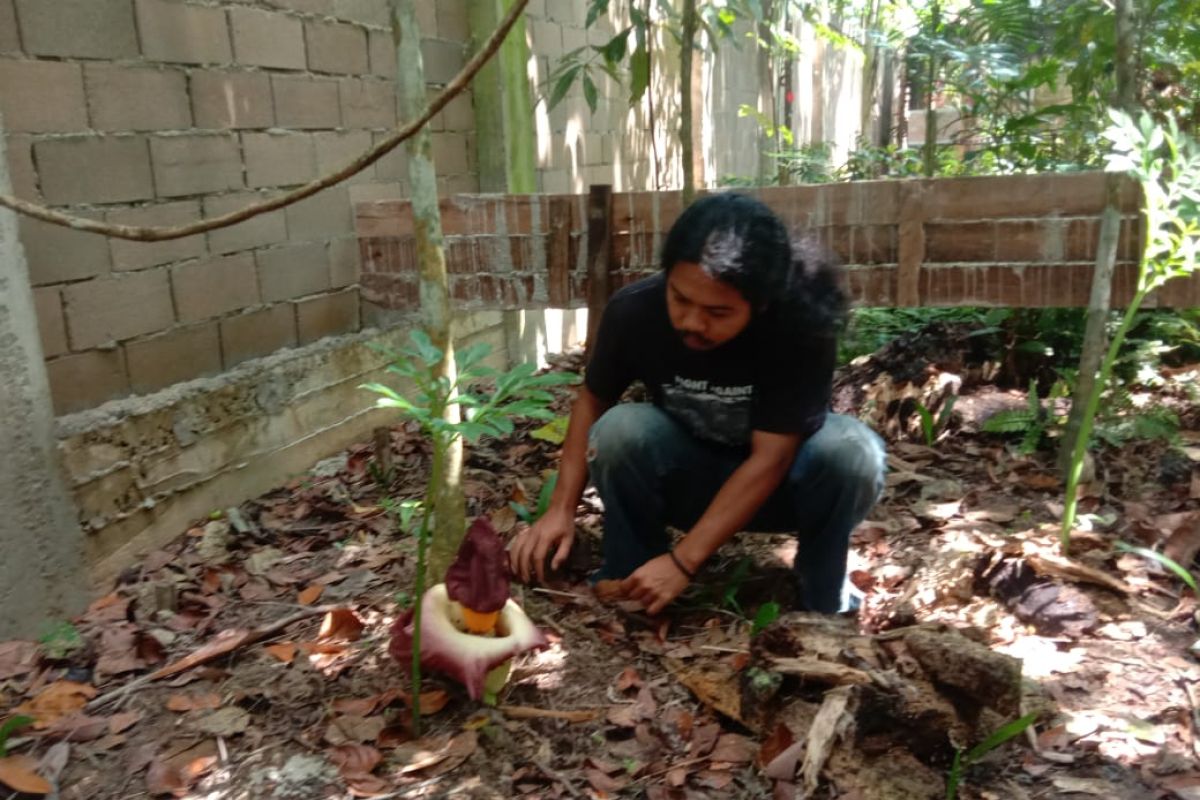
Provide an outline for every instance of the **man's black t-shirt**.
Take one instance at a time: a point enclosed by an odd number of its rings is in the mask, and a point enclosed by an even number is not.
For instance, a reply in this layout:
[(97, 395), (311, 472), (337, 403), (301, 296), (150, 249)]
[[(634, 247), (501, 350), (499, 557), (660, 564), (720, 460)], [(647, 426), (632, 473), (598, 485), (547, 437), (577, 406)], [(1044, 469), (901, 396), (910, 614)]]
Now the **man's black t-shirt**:
[(586, 374), (586, 386), (602, 400), (615, 402), (633, 381), (642, 380), (656, 405), (662, 408), (698, 438), (730, 447), (746, 447), (752, 430), (810, 436), (822, 427), (829, 402), (837, 345), (832, 337), (815, 338), (783, 335), (755, 318), (740, 335), (710, 351), (688, 349), (671, 325), (667, 308), (665, 275), (660, 274), (625, 287), (614, 294), (604, 311)]

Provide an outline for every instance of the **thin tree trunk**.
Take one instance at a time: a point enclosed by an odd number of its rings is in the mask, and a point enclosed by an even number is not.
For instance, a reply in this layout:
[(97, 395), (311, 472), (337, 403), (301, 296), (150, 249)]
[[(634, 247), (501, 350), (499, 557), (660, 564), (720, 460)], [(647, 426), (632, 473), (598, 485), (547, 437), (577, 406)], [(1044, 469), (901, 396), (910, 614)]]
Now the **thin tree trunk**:
[[(936, 171), (937, 163), (937, 125), (933, 105), (934, 90), (937, 74), (936, 57), (931, 47), (928, 59), (925, 92), (925, 126), (924, 161), (924, 173), (926, 177), (933, 177)], [(935, 1), (931, 8), (931, 21), (929, 34), (931, 39), (936, 35), (940, 26), (940, 5)]]
[[(515, 26), (501, 47), (499, 55), (502, 76), (508, 188), (510, 193), (530, 194), (537, 192), (536, 165), (536, 137), (533, 125), (535, 117), (527, 67), (530, 55), (523, 18)], [(505, 13), (511, 8), (514, 0), (500, 0)]]
[(762, 4), (763, 17), (758, 21), (757, 28), (758, 44), (756, 50), (756, 64), (758, 75), (758, 99), (760, 107), (770, 121), (771, 131), (759, 126), (759, 182), (764, 183), (776, 173), (776, 159), (772, 158), (770, 152), (772, 148), (778, 149), (778, 117), (775, 99), (776, 87), (773, 80), (772, 53), (769, 44), (771, 37), (772, 0), (764, 0)]
[(680, 125), (681, 153), (683, 174), (682, 202), (684, 207), (690, 206), (695, 194), (694, 150), (693, 135), (693, 104), (692, 100), (694, 39), (697, 31), (697, 21), (696, 0), (684, 0), (682, 15), (681, 46), (681, 102)]
[[(453, 382), (456, 377), (451, 310), (435, 168), (428, 130), (423, 130), (407, 141), (416, 246), (420, 269), (419, 290), (422, 324), (431, 341), (445, 353), (437, 368), (438, 373)], [(429, 477), (440, 485), (432, 506), (435, 522), (429, 556), (428, 574), (432, 583), (440, 582), (456, 553), (465, 531), (465, 510), (461, 479), (463, 452), (461, 438), (455, 436), (448, 448), (438, 474)], [(424, 105), (426, 90), (414, 0), (390, 0), (391, 19), (397, 54), (397, 77), (398, 105), (402, 117), (410, 117)], [(443, 416), (450, 422), (459, 421), (459, 406), (450, 403)]]
[(881, 147), (887, 147), (892, 142), (891, 135), (893, 127), (893, 101), (895, 90), (895, 81), (894, 72), (895, 56), (891, 49), (883, 51), (883, 76), (880, 100), (880, 123), (877, 137), (873, 137), (871, 142)]
[[(1106, 207), (1103, 215), (1078, 375), (1065, 431), (1060, 443), (1057, 465), (1064, 478), (1068, 478), (1088, 399), (1096, 392), (1103, 392), (1106, 387), (1097, 385), (1098, 370), (1108, 346), (1107, 323), (1111, 305), (1111, 292), (1121, 220), (1119, 200), (1120, 177), (1116, 174), (1109, 174), (1106, 179)], [(1115, 105), (1130, 113), (1134, 107), (1135, 72), (1133, 46), (1135, 32), (1133, 0), (1116, 0), (1117, 65)]]
[(871, 115), (875, 105), (874, 100), (877, 83), (880, 49), (873, 38), (878, 24), (879, 8), (879, 0), (870, 0), (864, 25), (865, 31), (863, 77), (860, 112), (859, 138), (865, 144), (873, 144), (876, 138), (870, 130)]

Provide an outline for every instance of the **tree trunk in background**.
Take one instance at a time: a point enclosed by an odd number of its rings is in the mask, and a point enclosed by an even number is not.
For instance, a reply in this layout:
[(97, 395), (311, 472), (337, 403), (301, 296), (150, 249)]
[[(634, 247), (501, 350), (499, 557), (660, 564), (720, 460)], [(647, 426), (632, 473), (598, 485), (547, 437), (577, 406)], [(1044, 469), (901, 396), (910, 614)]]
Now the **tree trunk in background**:
[(870, 0), (864, 26), (865, 30), (863, 48), (864, 55), (863, 76), (860, 111), (859, 137), (862, 144), (875, 144), (877, 138), (870, 129), (871, 118), (874, 107), (875, 91), (878, 79), (878, 71), (880, 50), (874, 38), (878, 24), (879, 8), (879, 0)]
[[(445, 353), (437, 372), (453, 381), (456, 376), (452, 334), (452, 320), (435, 168), (432, 156), (430, 134), (424, 129), (407, 141), (414, 220), (414, 232), (420, 269), (419, 290), (422, 324), (433, 343)], [(430, 545), (428, 573), (432, 583), (440, 582), (455, 555), (465, 531), (465, 509), (461, 480), (463, 451), (461, 439), (456, 437), (449, 447), (439, 476), (441, 489), (434, 501), (435, 527)], [(400, 118), (415, 118), (426, 103), (426, 88), (414, 0), (389, 0), (393, 33), (397, 54), (397, 87)], [(450, 404), (445, 415), (448, 420), (459, 421), (459, 406)]]
[[(1107, 323), (1111, 306), (1111, 293), (1121, 221), (1118, 196), (1120, 183), (1119, 175), (1110, 173), (1106, 179), (1106, 207), (1103, 215), (1078, 374), (1066, 427), (1058, 451), (1057, 466), (1066, 480), (1088, 400), (1095, 391), (1103, 392), (1106, 387), (1097, 385), (1099, 368), (1108, 346)], [(1115, 105), (1129, 114), (1135, 111), (1136, 68), (1134, 61), (1134, 41), (1136, 33), (1133, 0), (1116, 0), (1115, 15), (1117, 53)]]
[[(473, 83), (473, 102), (481, 192), (532, 194), (537, 192), (536, 169), (536, 140), (532, 99), (527, 70), (529, 57), (525, 21), (521, 18), (506, 38), (495, 58), (480, 71)], [(513, 0), (470, 0), (468, 9), (473, 54), (496, 28), (501, 18), (511, 6)], [(542, 314), (546, 312), (509, 309), (502, 311), (506, 347), (510, 363), (522, 357), (521, 335), (527, 314)]]
[[(472, 102), (475, 126), (480, 191), (487, 193), (503, 193), (508, 191), (507, 167), (505, 150), (504, 109), (501, 59), (503, 51), (482, 67), (472, 83)], [(478, 52), (480, 45), (496, 27), (500, 19), (499, 0), (469, 0), (468, 9), (472, 54)]]
[(758, 100), (760, 109), (770, 121), (772, 132), (759, 125), (759, 183), (766, 183), (769, 178), (776, 177), (778, 159), (772, 157), (770, 152), (778, 150), (778, 131), (779, 123), (773, 65), (773, 54), (768, 43), (771, 41), (771, 23), (774, 0), (762, 0), (762, 16), (757, 25), (757, 35), (759, 39), (756, 49), (756, 64), (758, 75)]
[(877, 137), (872, 139), (872, 143), (882, 147), (886, 147), (893, 142), (891, 137), (893, 126), (893, 102), (895, 90), (895, 80), (894, 71), (895, 57), (893, 51), (888, 49), (883, 52), (883, 77), (880, 97), (879, 128)]
[[(0, 445), (5, 455), (0, 464), (0, 554), (0, 640), (37, 637), (49, 622), (73, 617), (87, 605), (90, 584), (84, 565), (85, 541), (76, 517), (75, 505), (63, 479), (54, 433), (54, 415), (25, 255), (18, 238), (16, 213), (0, 208), (0, 338), (6, 343), (0, 351), (0, 366), (5, 378), (0, 384)], [(12, 193), (4, 147), (3, 125), (0, 120), (0, 194)]]
[[(934, 92), (937, 75), (937, 60), (931, 48), (926, 73), (925, 98), (925, 118), (924, 173), (926, 177), (933, 177), (936, 172), (937, 164), (937, 127), (933, 104)], [(936, 36), (940, 27), (940, 5), (935, 1), (930, 10), (931, 18), (929, 35), (931, 39)]]
[[(503, 43), (499, 55), (501, 68), (504, 116), (505, 148), (507, 163), (508, 191), (512, 193), (537, 193), (536, 166), (536, 138), (532, 94), (527, 67), (530, 56), (526, 35), (525, 20), (521, 19), (516, 24)], [(498, 10), (498, 15), (505, 13), (511, 8), (513, 0), (500, 0), (502, 8)]]
[(683, 177), (682, 202), (685, 208), (691, 204), (695, 194), (694, 148), (693, 131), (693, 100), (692, 96), (694, 42), (697, 30), (696, 0), (684, 0), (681, 27), (681, 95), (680, 136)]

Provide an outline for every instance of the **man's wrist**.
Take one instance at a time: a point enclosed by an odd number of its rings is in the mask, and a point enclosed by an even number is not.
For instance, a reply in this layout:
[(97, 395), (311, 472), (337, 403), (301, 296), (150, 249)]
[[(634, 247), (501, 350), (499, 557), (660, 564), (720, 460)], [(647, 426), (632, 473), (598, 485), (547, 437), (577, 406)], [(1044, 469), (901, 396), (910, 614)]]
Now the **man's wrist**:
[(672, 551), (673, 557), (678, 560), (687, 572), (694, 576), (699, 571), (710, 554), (702, 551), (691, 544), (684, 537)]

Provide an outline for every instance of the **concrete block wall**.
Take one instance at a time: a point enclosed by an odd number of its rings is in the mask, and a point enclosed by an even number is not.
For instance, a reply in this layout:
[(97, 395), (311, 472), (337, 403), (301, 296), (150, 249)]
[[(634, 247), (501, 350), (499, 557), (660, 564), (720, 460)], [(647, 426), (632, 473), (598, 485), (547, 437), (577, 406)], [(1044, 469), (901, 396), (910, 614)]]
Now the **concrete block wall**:
[[(385, 0), (0, 0), (0, 107), (16, 195), (79, 215), (128, 224), (172, 225), (228, 212), (300, 184), (346, 163), (395, 127), (394, 54)], [(405, 156), (399, 152), (344, 183), (295, 205), (235, 226), (172, 242), (144, 244), (75, 232), (23, 218), (19, 234), (27, 252), (56, 413), (74, 413), (126, 395), (153, 393), (182, 380), (220, 373), (247, 360), (360, 328), (358, 249), (353, 236), (353, 201), (408, 196)], [(433, 127), (434, 148), (444, 193), (475, 191), (473, 123), (468, 95), (441, 114)], [(422, 22), (431, 91), (449, 79), (464, 61), (465, 4), (429, 1)]]
[[(370, 345), (400, 346), (408, 333), (404, 325), (382, 333), (374, 330), (328, 338), (298, 351), (279, 353), (210, 378), (145, 397), (125, 398), (90, 411), (58, 418), (58, 450), (86, 537), (86, 558), (97, 588), (213, 511), (259, 496), (312, 467), (313, 463), (368, 437), (373, 427), (396, 422), (394, 411), (374, 409), (374, 396), (358, 388), (363, 382), (379, 381), (393, 384), (394, 376), (383, 371), (387, 361)], [(504, 332), (499, 311), (456, 317), (456, 333), (463, 345), (486, 342), (494, 349), (488, 365), (505, 368)], [(278, 305), (256, 314), (285, 314)]]

